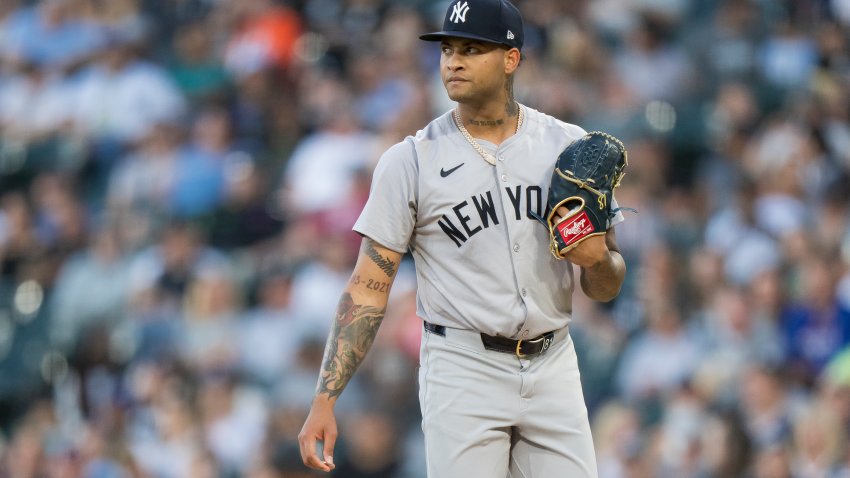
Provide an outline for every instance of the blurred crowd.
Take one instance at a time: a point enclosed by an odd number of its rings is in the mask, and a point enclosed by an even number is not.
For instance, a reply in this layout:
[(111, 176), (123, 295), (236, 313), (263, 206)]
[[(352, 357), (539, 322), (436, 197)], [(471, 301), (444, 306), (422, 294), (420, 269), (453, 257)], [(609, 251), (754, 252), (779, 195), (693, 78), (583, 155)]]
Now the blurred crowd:
[[(439, 26), (448, 1), (405, 0), (1, 0), (0, 5), (0, 478), (232, 478), (293, 478), (315, 476), (301, 466), (296, 439), (314, 391), (327, 333), (360, 243), (351, 228), (367, 197), (373, 168), (382, 151), (451, 107), (438, 78), (438, 50), (416, 36)], [(616, 231), (630, 270), (622, 294), (610, 304), (596, 304), (576, 293), (572, 335), (576, 343), (602, 478), (847, 478), (850, 469), (850, 0), (516, 0), (526, 21), (526, 45), (515, 88), (520, 102), (590, 130), (604, 130), (625, 140), (631, 161), (617, 201), (636, 210)], [(420, 478), (425, 476), (415, 374), (421, 325), (415, 314), (415, 276), (409, 259), (402, 264), (376, 344), (337, 405), (341, 436), (334, 475), (353, 478)]]

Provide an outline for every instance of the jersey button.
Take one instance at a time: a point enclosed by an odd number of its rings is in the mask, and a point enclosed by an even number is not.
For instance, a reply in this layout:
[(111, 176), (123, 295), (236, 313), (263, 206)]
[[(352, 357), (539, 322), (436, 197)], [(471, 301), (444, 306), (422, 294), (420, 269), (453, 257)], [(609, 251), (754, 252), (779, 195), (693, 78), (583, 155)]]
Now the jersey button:
[(504, 156), (500, 155), (498, 157), (499, 162), (500, 161), (504, 161)]
[(518, 252), (520, 248), (519, 244), (517, 242), (515, 245), (514, 243), (513, 250), (514, 252)]
[(527, 290), (524, 288), (522, 288), (521, 290), (521, 294), (524, 298), (527, 294)]
[(507, 181), (507, 176), (506, 174), (502, 174), (501, 177), (502, 182)]

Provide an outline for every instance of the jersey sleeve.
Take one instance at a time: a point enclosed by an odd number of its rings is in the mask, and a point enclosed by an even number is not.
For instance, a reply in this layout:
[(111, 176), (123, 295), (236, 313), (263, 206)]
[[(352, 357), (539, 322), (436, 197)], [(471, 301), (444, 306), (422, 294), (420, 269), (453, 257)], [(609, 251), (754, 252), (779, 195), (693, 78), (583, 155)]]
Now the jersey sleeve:
[(416, 219), (418, 172), (414, 148), (410, 141), (406, 140), (391, 147), (381, 157), (373, 174), (369, 198), (353, 228), (354, 231), (375, 241), (385, 247), (402, 254), (407, 252), (409, 242), (412, 235)]

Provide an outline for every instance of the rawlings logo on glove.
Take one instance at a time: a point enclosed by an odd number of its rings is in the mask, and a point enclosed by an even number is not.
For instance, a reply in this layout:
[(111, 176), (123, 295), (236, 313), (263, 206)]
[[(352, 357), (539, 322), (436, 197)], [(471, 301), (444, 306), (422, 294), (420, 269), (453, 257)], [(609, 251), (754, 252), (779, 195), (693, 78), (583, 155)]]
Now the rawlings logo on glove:
[(616, 213), (611, 207), (613, 192), (622, 179), (627, 161), (627, 153), (622, 143), (613, 136), (600, 132), (591, 132), (570, 144), (558, 157), (550, 185), (548, 197), (548, 214), (545, 219), (539, 218), (549, 230), (551, 252), (557, 259), (564, 259), (566, 254), (584, 240), (592, 236), (605, 234), (608, 220)]
[(579, 215), (574, 216), (568, 220), (560, 223), (557, 227), (558, 232), (565, 243), (570, 244), (574, 243), (579, 239), (594, 231), (593, 225), (590, 222), (586, 212), (582, 211)]

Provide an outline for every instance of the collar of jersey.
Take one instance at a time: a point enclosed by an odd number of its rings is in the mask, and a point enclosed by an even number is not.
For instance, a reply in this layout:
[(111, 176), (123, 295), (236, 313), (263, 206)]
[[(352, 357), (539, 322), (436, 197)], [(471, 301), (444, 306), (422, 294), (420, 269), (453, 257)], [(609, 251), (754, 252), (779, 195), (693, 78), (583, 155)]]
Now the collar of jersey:
[[(517, 132), (501, 143), (501, 145), (497, 146), (493, 143), (483, 139), (475, 138), (475, 139), (481, 146), (486, 148), (489, 152), (506, 150), (516, 139), (522, 135), (528, 126), (530, 120), (529, 117), (529, 109), (523, 105), (518, 103), (520, 108), (524, 108), (523, 115), (524, 113), (524, 120)], [(454, 121), (449, 113), (449, 119), (454, 125)], [(453, 127), (457, 130), (456, 126)]]

